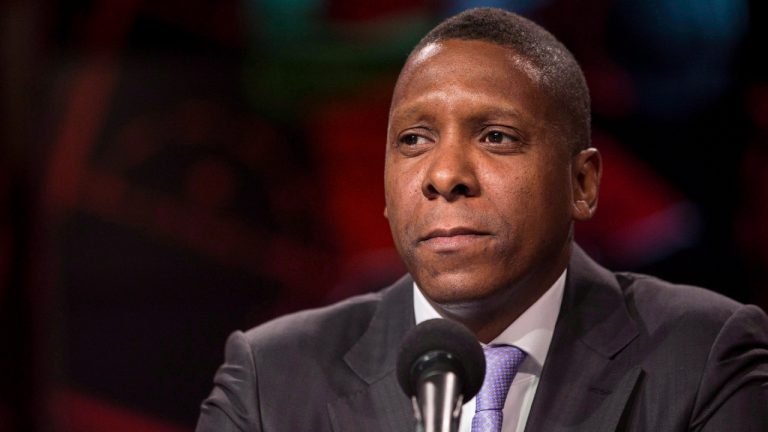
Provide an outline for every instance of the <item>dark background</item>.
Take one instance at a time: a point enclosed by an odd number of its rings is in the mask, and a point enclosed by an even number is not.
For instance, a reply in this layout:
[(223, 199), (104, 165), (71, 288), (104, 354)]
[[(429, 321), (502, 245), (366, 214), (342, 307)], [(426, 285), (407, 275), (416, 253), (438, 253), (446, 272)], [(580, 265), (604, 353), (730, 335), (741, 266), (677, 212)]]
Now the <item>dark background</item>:
[(570, 47), (584, 68), (593, 95), (594, 143), (605, 155), (604, 183), (597, 220), (577, 227), (577, 239), (601, 262), (615, 269), (649, 272), (673, 281), (705, 286), (742, 301), (768, 307), (768, 74), (765, 65), (766, 2), (739, 0), (628, 0), (426, 1), (385, 0), (57, 1), (10, 1), (0, 2), (0, 202), (5, 210), (0, 218), (0, 431), (191, 431), (231, 330), (248, 328), (278, 315), (382, 287), (403, 272), (384, 221), (382, 175), (387, 108), (396, 73), (417, 39), (443, 17), (471, 6), (494, 5), (516, 10), (546, 26)]

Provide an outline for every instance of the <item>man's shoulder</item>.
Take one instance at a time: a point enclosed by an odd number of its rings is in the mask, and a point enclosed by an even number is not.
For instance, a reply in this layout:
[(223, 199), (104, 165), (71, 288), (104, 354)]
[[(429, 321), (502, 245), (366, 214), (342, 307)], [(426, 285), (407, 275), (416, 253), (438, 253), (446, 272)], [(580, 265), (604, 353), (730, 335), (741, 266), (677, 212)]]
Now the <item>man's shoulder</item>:
[(292, 352), (299, 350), (310, 355), (317, 355), (325, 351), (337, 353), (341, 350), (346, 350), (365, 333), (383, 302), (389, 301), (394, 293), (402, 298), (407, 280), (403, 279), (379, 291), (354, 296), (326, 306), (296, 312), (281, 316), (252, 328), (244, 332), (245, 339), (254, 351), (254, 354), (272, 352)]
[(319, 336), (333, 328), (349, 328), (350, 324), (354, 324), (353, 328), (363, 328), (369, 322), (382, 298), (382, 291), (351, 297), (336, 303), (321, 307), (293, 312), (271, 320), (250, 329), (244, 333), (250, 342), (267, 343), (275, 339), (280, 340), (290, 338), (311, 338)]
[[(656, 325), (673, 324), (677, 327), (694, 326), (704, 331), (709, 328), (714, 331), (719, 328), (735, 314), (747, 306), (723, 295), (705, 288), (690, 285), (673, 283), (656, 277), (643, 274), (627, 272), (617, 272), (615, 277), (625, 297), (631, 312), (640, 320), (646, 323), (652, 322)], [(754, 305), (748, 307), (757, 309)]]
[[(761, 314), (760, 309), (754, 306), (746, 306), (721, 294), (701, 287), (670, 282), (653, 276), (630, 272), (614, 272), (602, 267), (577, 246), (574, 250), (569, 271), (571, 289), (570, 296), (566, 295), (570, 304), (579, 303), (579, 295), (586, 295), (592, 305), (599, 305), (602, 311), (605, 307), (617, 307), (621, 304), (630, 320), (649, 330), (666, 325), (680, 329), (687, 325), (713, 329), (718, 328), (740, 311)], [(600, 312), (596, 309), (590, 309), (599, 316), (605, 315), (610, 312)]]

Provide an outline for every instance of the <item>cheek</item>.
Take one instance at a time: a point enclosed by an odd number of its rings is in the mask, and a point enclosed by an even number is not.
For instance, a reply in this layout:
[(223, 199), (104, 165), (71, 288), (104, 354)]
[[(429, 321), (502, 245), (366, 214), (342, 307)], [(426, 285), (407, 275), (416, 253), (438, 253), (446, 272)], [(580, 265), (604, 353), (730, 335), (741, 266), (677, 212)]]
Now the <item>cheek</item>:
[(413, 205), (414, 201), (420, 194), (421, 176), (419, 171), (414, 169), (406, 169), (407, 167), (398, 166), (398, 167), (388, 169), (385, 173), (385, 198), (388, 206), (391, 205), (399, 207), (404, 207), (408, 205)]
[(545, 170), (541, 170), (536, 178), (535, 187), (529, 192), (531, 205), (529, 218), (531, 231), (535, 231), (541, 239), (558, 239), (569, 231), (572, 218), (572, 211), (570, 181), (570, 170), (557, 165), (552, 165)]
[(482, 181), (484, 191), (493, 210), (503, 222), (511, 223), (516, 220), (523, 218), (531, 210), (531, 206), (536, 204), (530, 200), (535, 196), (535, 179), (530, 172), (519, 167), (515, 167), (496, 171), (493, 175), (485, 175)]
[(501, 175), (486, 179), (486, 184), (493, 185), (487, 189), (493, 210), (499, 215), (499, 219), (509, 237), (526, 237), (529, 233), (534, 237), (540, 236), (542, 232), (552, 229), (552, 224), (562, 219), (565, 214), (569, 214), (570, 208), (567, 204), (568, 199), (566, 191), (568, 183), (558, 168), (550, 166), (545, 167), (539, 166), (537, 170), (526, 166), (518, 166), (513, 169), (506, 169)]
[(400, 172), (400, 174), (388, 173), (385, 179), (385, 201), (387, 216), (393, 231), (393, 236), (397, 237), (407, 231), (414, 214), (414, 210), (418, 205), (421, 194), (420, 185), (415, 175)]

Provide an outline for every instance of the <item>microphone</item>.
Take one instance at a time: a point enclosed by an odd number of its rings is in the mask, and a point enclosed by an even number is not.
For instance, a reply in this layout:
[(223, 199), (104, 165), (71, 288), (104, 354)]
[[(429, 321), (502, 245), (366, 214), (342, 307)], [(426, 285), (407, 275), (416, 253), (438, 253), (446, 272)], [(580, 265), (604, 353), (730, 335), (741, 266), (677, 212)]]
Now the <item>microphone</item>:
[(405, 394), (411, 398), (419, 432), (454, 432), (458, 431), (461, 408), (464, 402), (474, 397), (482, 385), (485, 373), (485, 358), (481, 347), (473, 334), (465, 326), (446, 319), (431, 319), (423, 322), (409, 331), (403, 339), (397, 361), (397, 374), (399, 383)]

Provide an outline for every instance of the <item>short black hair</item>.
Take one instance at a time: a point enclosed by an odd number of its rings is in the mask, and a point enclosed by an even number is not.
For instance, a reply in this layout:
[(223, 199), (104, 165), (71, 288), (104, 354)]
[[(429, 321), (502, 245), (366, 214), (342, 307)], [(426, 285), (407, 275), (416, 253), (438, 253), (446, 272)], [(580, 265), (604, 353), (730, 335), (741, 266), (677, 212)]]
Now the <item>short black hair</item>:
[(510, 48), (518, 55), (528, 60), (536, 68), (539, 75), (539, 82), (551, 95), (556, 103), (563, 108), (567, 123), (568, 142), (575, 152), (589, 147), (591, 140), (591, 116), (589, 91), (582, 71), (571, 52), (547, 30), (530, 20), (511, 12), (496, 8), (475, 8), (467, 10), (445, 20), (423, 37), (410, 54), (409, 58), (429, 44), (451, 39), (484, 41)]

